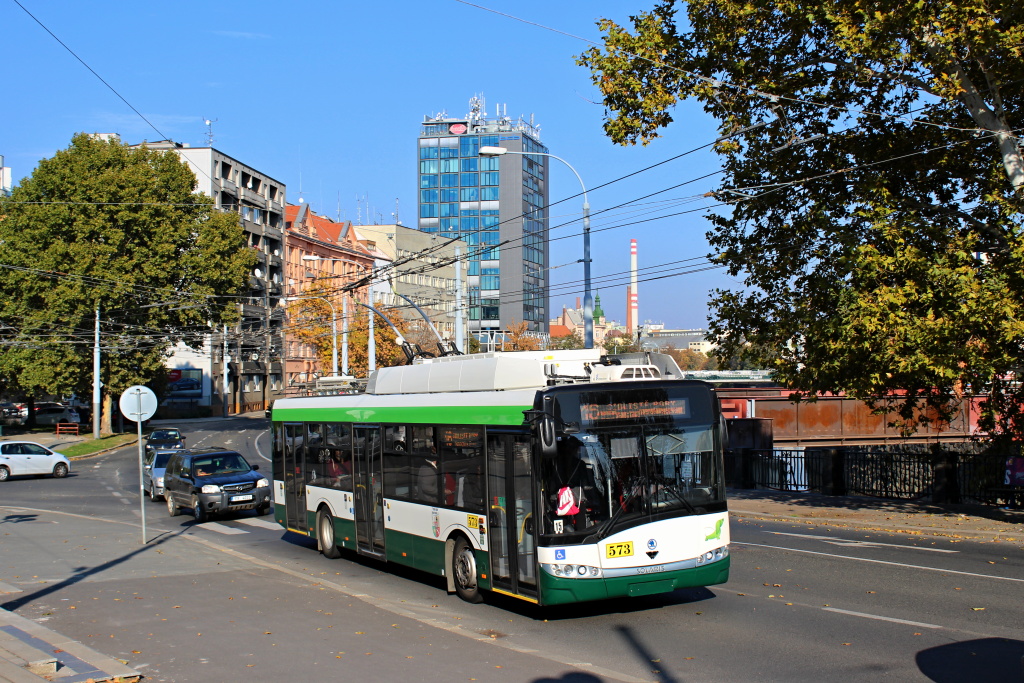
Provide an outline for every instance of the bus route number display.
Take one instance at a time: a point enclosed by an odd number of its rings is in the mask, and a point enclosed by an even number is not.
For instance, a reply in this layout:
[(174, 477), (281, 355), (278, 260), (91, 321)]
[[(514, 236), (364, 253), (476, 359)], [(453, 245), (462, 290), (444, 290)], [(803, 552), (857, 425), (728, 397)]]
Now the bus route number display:
[(613, 558), (628, 557), (633, 555), (633, 542), (627, 542), (611, 543), (606, 545), (606, 558)]

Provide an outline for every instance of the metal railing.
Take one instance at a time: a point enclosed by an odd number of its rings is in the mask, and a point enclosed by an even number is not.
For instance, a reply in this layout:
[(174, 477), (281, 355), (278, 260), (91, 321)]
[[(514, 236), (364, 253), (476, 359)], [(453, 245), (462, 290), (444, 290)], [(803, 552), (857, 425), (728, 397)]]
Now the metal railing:
[(1008, 454), (988, 452), (971, 453), (919, 450), (871, 450), (854, 447), (841, 448), (807, 448), (763, 450), (743, 449), (732, 452), (732, 480), (739, 488), (762, 488), (781, 491), (808, 491), (836, 495), (860, 495), (889, 499), (995, 504), (1001, 504), (1013, 496), (1014, 488), (1006, 485)]

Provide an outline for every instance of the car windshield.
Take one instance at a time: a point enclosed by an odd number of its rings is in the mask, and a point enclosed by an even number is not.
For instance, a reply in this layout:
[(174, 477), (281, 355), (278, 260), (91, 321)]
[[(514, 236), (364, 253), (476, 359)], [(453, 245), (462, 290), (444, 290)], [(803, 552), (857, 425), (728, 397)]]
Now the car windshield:
[(179, 439), (181, 434), (176, 430), (155, 430), (151, 435), (151, 439), (160, 440), (170, 440)]
[(195, 477), (201, 477), (233, 473), (246, 472), (250, 471), (250, 466), (240, 454), (222, 454), (222, 455), (193, 459), (193, 469)]

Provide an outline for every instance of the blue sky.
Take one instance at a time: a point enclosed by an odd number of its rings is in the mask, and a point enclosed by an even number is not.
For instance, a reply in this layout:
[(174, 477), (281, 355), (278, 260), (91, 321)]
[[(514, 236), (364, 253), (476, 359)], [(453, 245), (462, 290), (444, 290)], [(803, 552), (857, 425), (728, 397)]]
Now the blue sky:
[[(67, 146), (76, 131), (118, 133), (127, 144), (166, 137), (195, 146), (207, 145), (206, 119), (213, 119), (214, 147), (286, 184), (290, 203), (302, 198), (321, 214), (356, 221), (392, 223), (396, 208), (403, 224), (416, 225), (416, 139), (424, 114), (466, 115), (471, 96), (484, 96), (490, 116), (502, 105), (510, 116), (533, 116), (550, 151), (572, 164), (591, 189), (711, 142), (716, 136), (714, 122), (690, 102), (675, 110), (676, 124), (647, 147), (619, 147), (602, 135), (603, 106), (586, 70), (573, 61), (589, 44), (538, 25), (597, 42), (596, 20), (604, 15), (621, 23), (650, 6), (650, 2), (565, 0), (561, 2), (478, 0), (479, 7), (452, 0), (427, 3), (398, 0), (380, 3), (235, 1), (154, 3), (113, 0), (100, 2), (17, 0), (132, 105), (128, 106), (12, 0), (0, 1), (0, 39), (6, 59), (0, 150), (16, 181), (30, 174), (38, 161)], [(705, 267), (707, 222), (700, 209), (712, 201), (693, 198), (714, 188), (715, 176), (674, 190), (660, 191), (718, 170), (714, 155), (702, 150), (591, 192), (593, 280), (608, 318), (624, 321), (630, 238), (638, 239), (640, 318), (676, 329), (706, 326), (708, 290), (740, 286), (720, 269), (683, 273)], [(551, 226), (576, 222), (553, 231), (551, 249), (552, 315), (582, 296), (581, 198), (551, 207)], [(551, 202), (578, 194), (580, 184), (568, 169), (553, 161)]]

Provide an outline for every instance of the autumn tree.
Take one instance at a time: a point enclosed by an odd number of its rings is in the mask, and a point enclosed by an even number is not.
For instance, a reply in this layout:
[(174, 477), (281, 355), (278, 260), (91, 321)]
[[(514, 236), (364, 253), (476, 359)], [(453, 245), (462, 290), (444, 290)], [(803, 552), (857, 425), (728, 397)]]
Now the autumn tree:
[(1024, 4), (1014, 1), (951, 0), (944, 3), (864, 3), (847, 0), (786, 1), (694, 0), (685, 4), (662, 0), (632, 20), (631, 30), (603, 20), (604, 45), (581, 54), (610, 112), (604, 131), (618, 144), (648, 143), (673, 121), (674, 104), (692, 98), (719, 122), (721, 137), (715, 145), (724, 173), (713, 195), (721, 202), (710, 216), (713, 258), (743, 280), (743, 289), (714, 291), (712, 336), (726, 357), (742, 354), (775, 372), (776, 379), (807, 392), (841, 391), (870, 401), (902, 392), (901, 416), (910, 427), (926, 407), (948, 416), (966, 391), (985, 394), (985, 427), (1024, 437), (1024, 385), (1018, 382), (1024, 338), (1024, 224), (1024, 166), (1019, 135), (1024, 104)]
[[(289, 305), (290, 328), (297, 339), (314, 347), (324, 375), (331, 374), (333, 362), (334, 336), (332, 330), (332, 317), (336, 310), (338, 318), (336, 324), (339, 359), (344, 355), (342, 350), (344, 326), (341, 295), (336, 291), (317, 283)], [(348, 375), (364, 378), (368, 376), (370, 316), (374, 316), (375, 363), (378, 368), (405, 364), (408, 358), (396, 340), (396, 336), (390, 325), (365, 307), (350, 303), (348, 313)], [(410, 324), (404, 319), (400, 308), (388, 308), (379, 302), (373, 306), (396, 327), (405, 339)], [(339, 361), (339, 374), (343, 371)]]
[(513, 318), (508, 327), (506, 336), (507, 350), (513, 351), (536, 350), (540, 349), (540, 341), (538, 337), (529, 332), (529, 323), (525, 321), (517, 323)]
[(102, 377), (106, 403), (131, 385), (160, 383), (167, 354), (178, 341), (200, 349), (211, 326), (237, 320), (237, 302), (257, 257), (247, 248), (238, 216), (216, 211), (210, 198), (195, 193), (196, 177), (174, 153), (131, 148), (119, 142), (78, 133), (67, 148), (46, 159), (6, 197), (0, 197), (0, 371), (22, 393), (89, 394), (93, 381), (93, 329), (100, 310)]

